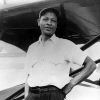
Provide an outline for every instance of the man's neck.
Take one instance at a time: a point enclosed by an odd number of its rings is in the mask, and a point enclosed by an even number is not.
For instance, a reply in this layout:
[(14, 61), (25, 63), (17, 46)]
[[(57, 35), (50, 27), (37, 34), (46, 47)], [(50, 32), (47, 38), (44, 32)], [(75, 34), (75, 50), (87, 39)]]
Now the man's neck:
[(51, 35), (42, 35), (41, 38), (42, 43), (44, 43), (49, 40), (52, 36), (53, 35), (49, 36)]

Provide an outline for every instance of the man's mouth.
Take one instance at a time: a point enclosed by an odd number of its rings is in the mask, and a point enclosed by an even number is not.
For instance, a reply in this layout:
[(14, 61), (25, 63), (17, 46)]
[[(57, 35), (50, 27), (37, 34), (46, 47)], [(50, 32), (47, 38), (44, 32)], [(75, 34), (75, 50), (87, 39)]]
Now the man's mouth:
[(53, 29), (50, 27), (45, 27), (46, 30), (51, 31)]

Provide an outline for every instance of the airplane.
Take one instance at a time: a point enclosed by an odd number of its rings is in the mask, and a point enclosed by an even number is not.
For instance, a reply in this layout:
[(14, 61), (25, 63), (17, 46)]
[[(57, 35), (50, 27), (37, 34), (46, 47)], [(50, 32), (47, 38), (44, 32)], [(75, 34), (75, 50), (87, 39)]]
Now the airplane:
[[(60, 11), (61, 17), (63, 24), (59, 24), (62, 25), (58, 27), (58, 31), (59, 30), (56, 34), (59, 38), (60, 37), (71, 40), (75, 43), (95, 61), (97, 65), (97, 67), (94, 73), (88, 78), (83, 82), (74, 88), (70, 94), (69, 93), (66, 99), (73, 100), (81, 100), (85, 99), (85, 100), (89, 99), (94, 100), (99, 100), (100, 96), (99, 97), (100, 87), (100, 57), (99, 59), (100, 53), (99, 54), (100, 45), (100, 41), (99, 43), (100, 36), (99, 31), (100, 33), (99, 25), (100, 27), (100, 19), (99, 21), (100, 16), (99, 11), (100, 13), (100, 1), (98, 0), (68, 0), (16, 0), (0, 0), (0, 83), (0, 100), (23, 100), (24, 98), (24, 76), (23, 71), (25, 64), (24, 66), (24, 61), (28, 47), (29, 45), (37, 40), (40, 34), (40, 32), (37, 26), (38, 12), (43, 8), (49, 7), (53, 7)], [(71, 76), (83, 69), (80, 69), (75, 71), (70, 74)]]

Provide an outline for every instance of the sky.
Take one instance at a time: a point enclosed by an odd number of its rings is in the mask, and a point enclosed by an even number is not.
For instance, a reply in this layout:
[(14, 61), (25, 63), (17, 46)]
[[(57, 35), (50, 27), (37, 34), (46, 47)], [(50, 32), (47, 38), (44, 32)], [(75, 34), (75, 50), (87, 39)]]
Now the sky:
[(16, 6), (29, 3), (33, 3), (43, 1), (47, 1), (45, 0), (0, 0), (0, 9), (3, 9), (4, 8)]

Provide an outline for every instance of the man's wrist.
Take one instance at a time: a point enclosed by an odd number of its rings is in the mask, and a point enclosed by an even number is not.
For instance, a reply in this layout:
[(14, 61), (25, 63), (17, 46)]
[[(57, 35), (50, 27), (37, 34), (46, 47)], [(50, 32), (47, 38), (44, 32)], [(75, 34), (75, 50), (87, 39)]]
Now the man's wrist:
[(73, 80), (73, 79), (68, 83), (69, 85), (69, 86), (73, 88), (75, 85), (76, 87), (76, 84)]
[(62, 89), (63, 93), (66, 95), (72, 90), (75, 85), (70, 82), (69, 83), (65, 85)]

